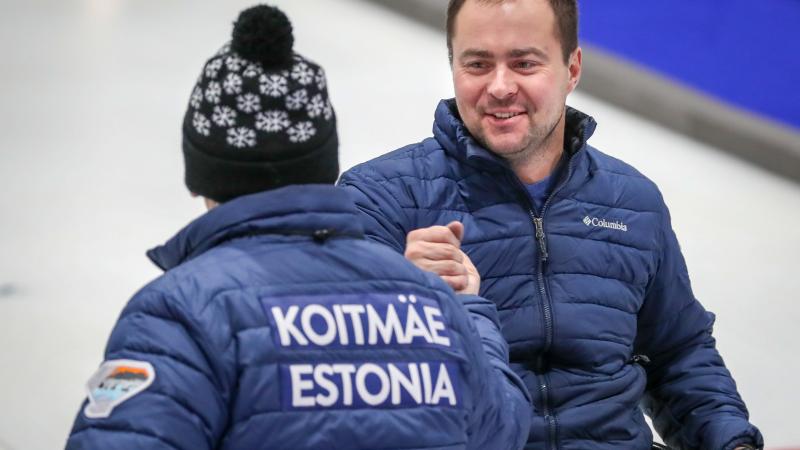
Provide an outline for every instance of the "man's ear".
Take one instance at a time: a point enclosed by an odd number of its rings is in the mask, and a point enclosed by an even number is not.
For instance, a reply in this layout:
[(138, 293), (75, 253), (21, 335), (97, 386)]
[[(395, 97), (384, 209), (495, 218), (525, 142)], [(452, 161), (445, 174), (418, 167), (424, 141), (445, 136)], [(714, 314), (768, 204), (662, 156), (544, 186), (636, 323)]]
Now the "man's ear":
[(579, 47), (577, 47), (570, 56), (568, 64), (569, 77), (568, 86), (568, 93), (572, 93), (579, 83), (582, 71), (582, 49)]

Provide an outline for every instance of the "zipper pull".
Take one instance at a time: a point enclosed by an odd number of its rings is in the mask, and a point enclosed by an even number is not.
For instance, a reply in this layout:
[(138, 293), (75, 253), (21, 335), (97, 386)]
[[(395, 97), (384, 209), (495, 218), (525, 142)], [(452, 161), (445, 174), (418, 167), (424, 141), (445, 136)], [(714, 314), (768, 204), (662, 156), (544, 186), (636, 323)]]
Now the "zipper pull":
[(318, 243), (323, 243), (332, 236), (333, 230), (325, 228), (319, 229), (314, 231), (312, 236), (314, 240)]
[(548, 254), (545, 235), (543, 227), (543, 219), (535, 217), (533, 219), (535, 225), (536, 231), (536, 238), (538, 242), (540, 250), (540, 259), (545, 262), (548, 258)]

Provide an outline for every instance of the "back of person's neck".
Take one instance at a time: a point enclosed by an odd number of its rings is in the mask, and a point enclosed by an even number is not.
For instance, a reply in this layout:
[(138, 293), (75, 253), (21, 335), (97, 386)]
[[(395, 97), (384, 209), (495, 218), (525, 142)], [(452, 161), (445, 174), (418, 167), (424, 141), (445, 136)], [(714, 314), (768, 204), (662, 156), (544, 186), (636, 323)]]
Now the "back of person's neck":
[(203, 197), (204, 203), (206, 207), (209, 211), (214, 208), (218, 206), (219, 206), (220, 203), (216, 201), (206, 197)]

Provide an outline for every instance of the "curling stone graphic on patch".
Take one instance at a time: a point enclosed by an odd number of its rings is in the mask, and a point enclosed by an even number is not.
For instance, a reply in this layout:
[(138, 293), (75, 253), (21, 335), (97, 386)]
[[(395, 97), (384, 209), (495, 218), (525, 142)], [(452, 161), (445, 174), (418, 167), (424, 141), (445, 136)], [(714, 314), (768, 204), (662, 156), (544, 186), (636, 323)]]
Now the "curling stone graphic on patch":
[(88, 399), (89, 403), (84, 409), (84, 414), (89, 418), (105, 418), (109, 416), (115, 407), (148, 388), (155, 379), (155, 370), (150, 362), (130, 360), (110, 360), (103, 363), (87, 383)]

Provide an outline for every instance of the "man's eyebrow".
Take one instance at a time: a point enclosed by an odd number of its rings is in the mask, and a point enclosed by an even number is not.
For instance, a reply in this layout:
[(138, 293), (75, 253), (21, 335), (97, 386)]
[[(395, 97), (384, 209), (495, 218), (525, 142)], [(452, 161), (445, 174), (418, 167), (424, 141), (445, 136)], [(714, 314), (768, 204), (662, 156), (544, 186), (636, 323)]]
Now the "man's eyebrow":
[(535, 47), (526, 47), (528, 48), (516, 49), (512, 50), (508, 52), (508, 56), (512, 58), (517, 58), (532, 55), (536, 56), (544, 60), (548, 59), (547, 54), (543, 51)]
[(468, 58), (472, 57), (483, 58), (490, 58), (493, 56), (492, 53), (486, 50), (474, 49), (467, 49), (460, 53), (459, 58)]
[[(508, 52), (507, 56), (511, 58), (518, 58), (533, 55), (541, 59), (545, 60), (549, 59), (546, 53), (540, 49), (535, 47), (525, 47), (527, 48), (514, 49)], [(459, 56), (459, 58), (491, 58), (494, 56), (492, 52), (486, 50), (476, 49), (465, 49)]]

